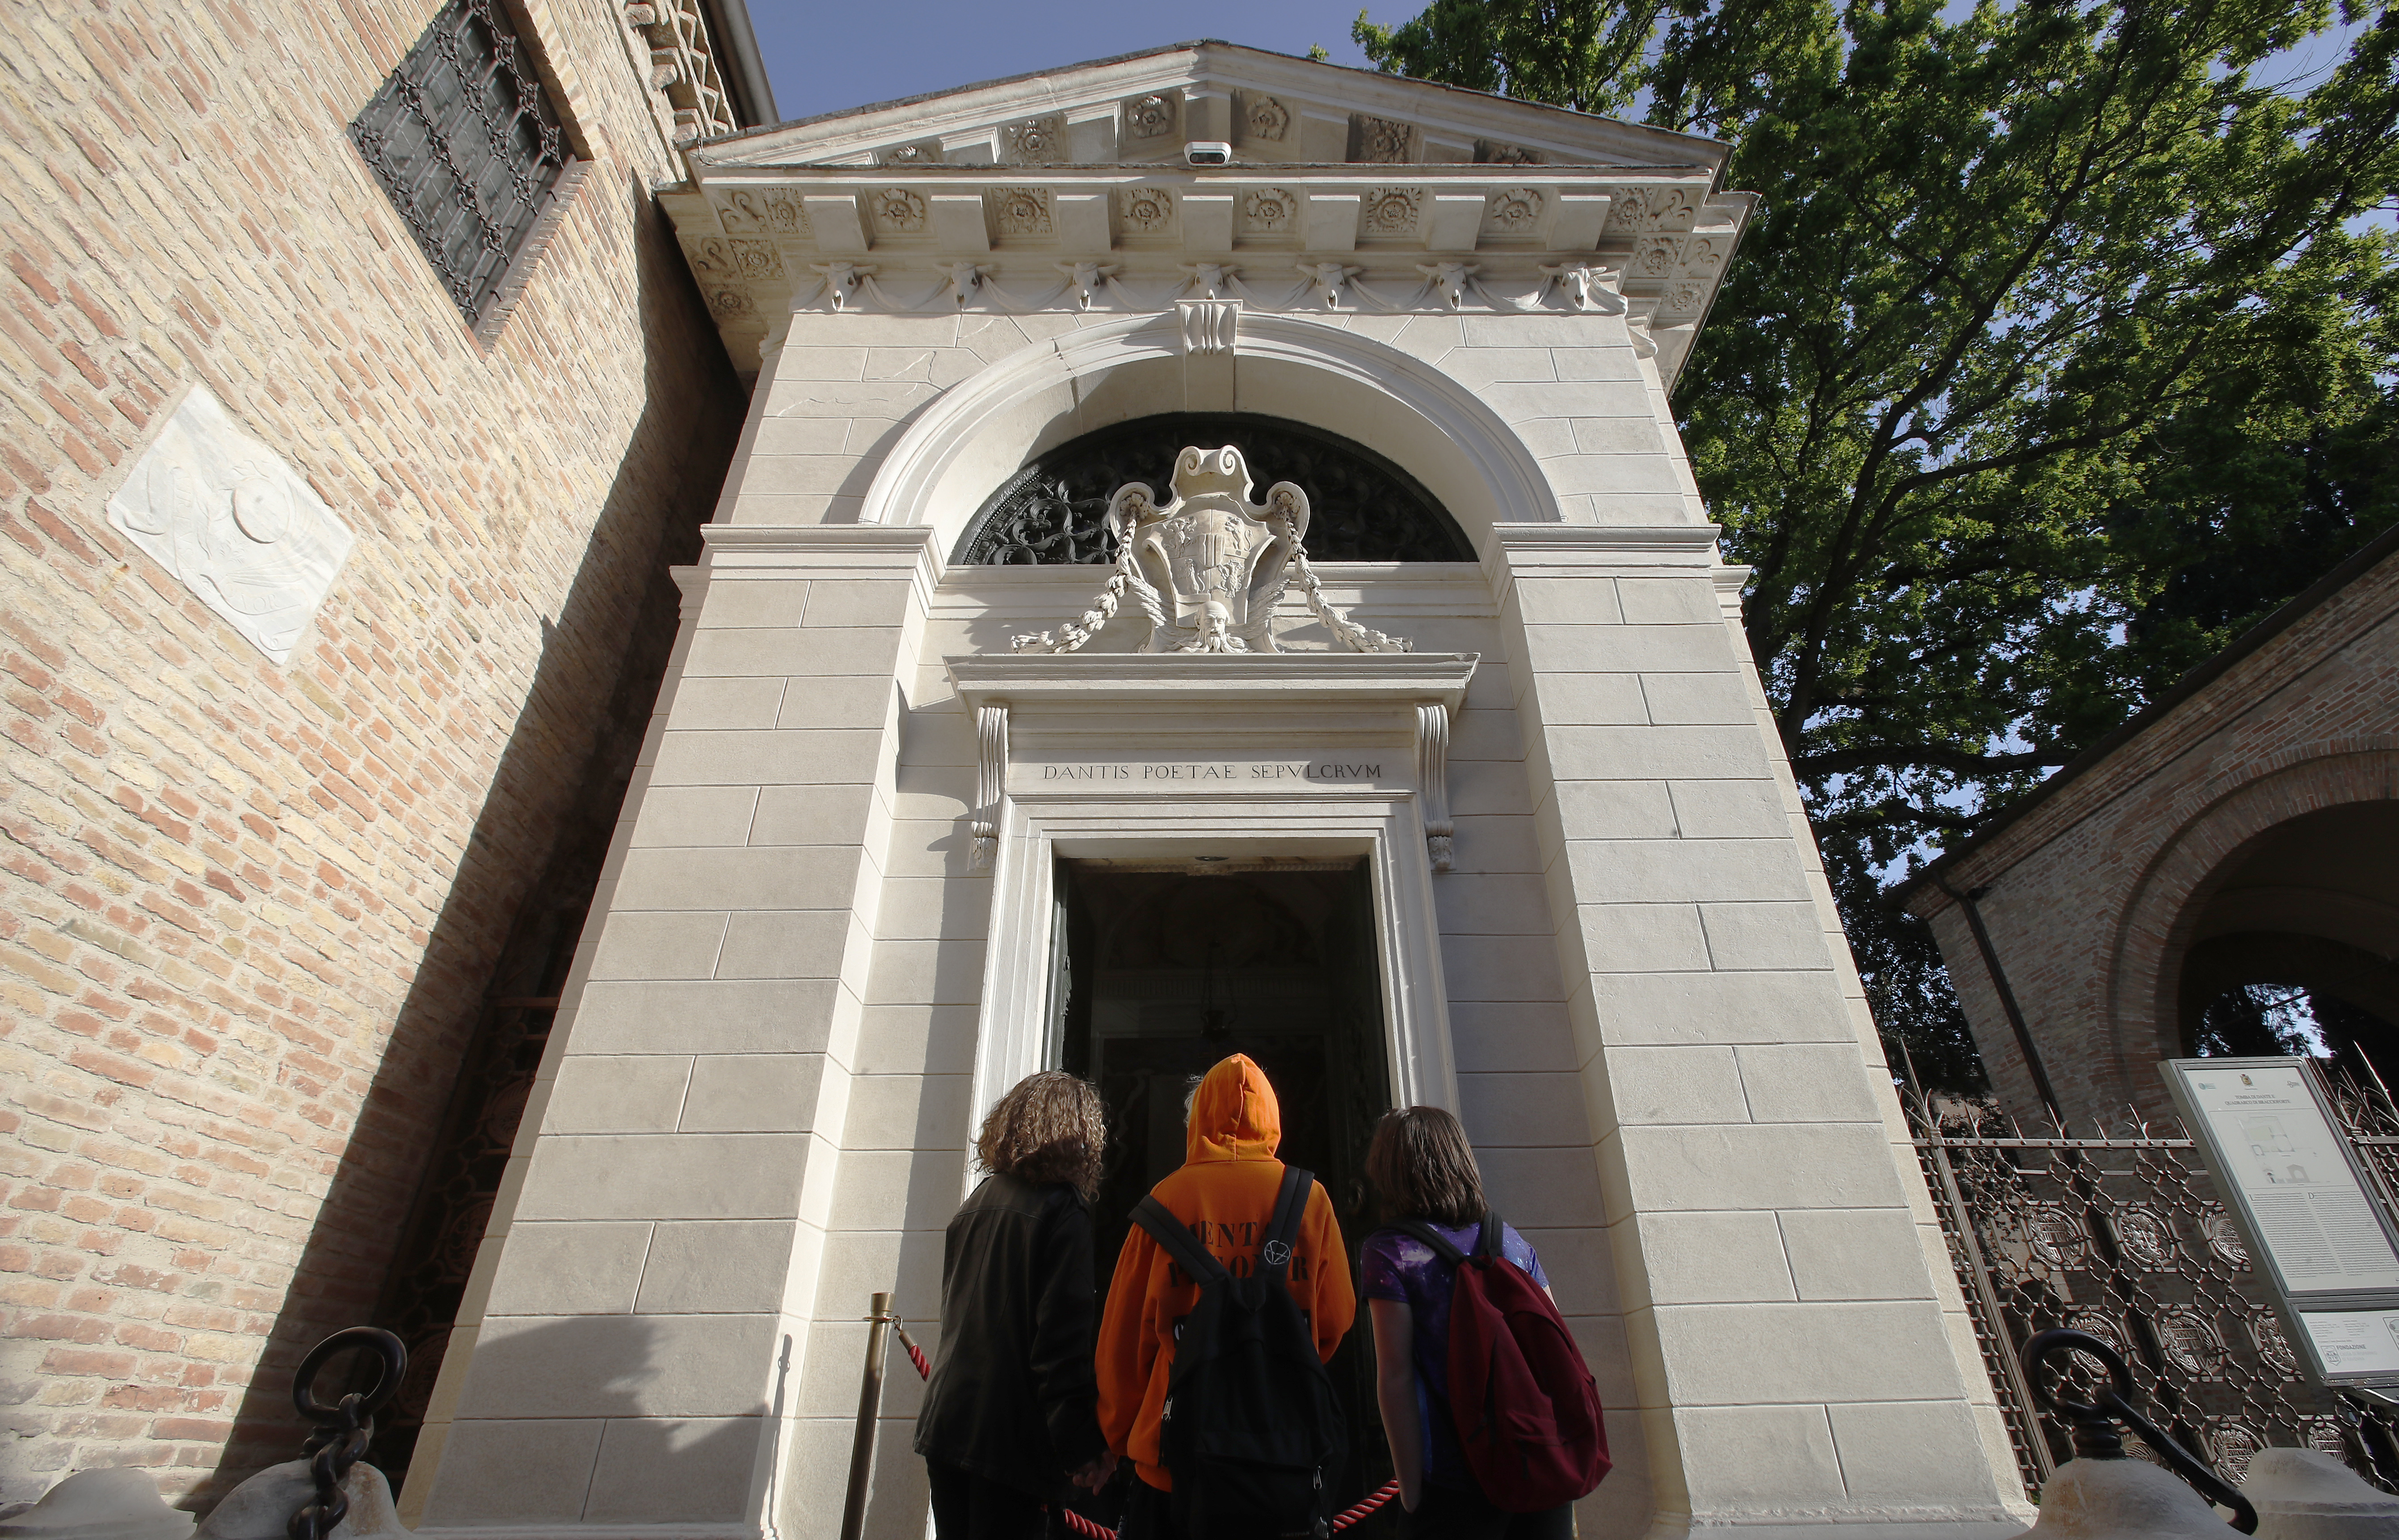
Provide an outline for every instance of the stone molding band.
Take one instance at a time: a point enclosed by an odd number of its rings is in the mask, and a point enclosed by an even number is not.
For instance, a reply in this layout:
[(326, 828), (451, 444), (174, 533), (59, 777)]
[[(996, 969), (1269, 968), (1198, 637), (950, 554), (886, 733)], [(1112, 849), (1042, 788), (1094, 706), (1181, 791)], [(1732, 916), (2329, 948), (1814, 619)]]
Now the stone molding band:
[(1596, 262), (1538, 265), (1538, 284), (1527, 294), (1512, 294), (1483, 280), (1481, 263), (1453, 261), (1414, 263), (1421, 277), (1416, 284), (1381, 287), (1362, 278), (1363, 267), (1336, 261), (1294, 261), (1297, 282), (1241, 277), (1277, 271), (1263, 264), (1199, 264), (1164, 289), (1145, 295), (1118, 278), (1117, 264), (1056, 263), (1067, 276), (1037, 292), (1013, 292), (1001, 286), (993, 264), (960, 260), (945, 265), (922, 293), (894, 293), (879, 281), (880, 265), (836, 261), (812, 264), (819, 279), (795, 290), (793, 309), (893, 314), (969, 311), (1044, 315), (1066, 308), (1156, 315), (1185, 300), (1235, 298), (1258, 312), (1437, 314), (1476, 309), (1494, 314), (1629, 314), (1617, 269)]

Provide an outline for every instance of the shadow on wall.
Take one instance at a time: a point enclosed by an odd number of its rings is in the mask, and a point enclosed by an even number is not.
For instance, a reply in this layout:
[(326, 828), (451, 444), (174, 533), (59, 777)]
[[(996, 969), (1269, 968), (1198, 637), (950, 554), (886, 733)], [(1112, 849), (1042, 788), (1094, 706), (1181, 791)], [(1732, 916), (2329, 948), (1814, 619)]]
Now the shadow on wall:
[[(633, 1316), (595, 1316), (551, 1320), (481, 1343), (470, 1376), (472, 1403), (497, 1414), (497, 1421), (456, 1423), (444, 1450), (440, 1483), (426, 1522), (439, 1525), (448, 1513), (469, 1517), (477, 1525), (734, 1523), (746, 1513), (767, 1408), (760, 1403), (742, 1407), (732, 1386), (699, 1383), (693, 1356), (675, 1353), (659, 1322)], [(722, 1414), (661, 1417), (648, 1408), (710, 1409)]]
[[(639, 306), (644, 317), (644, 406), (538, 661), (451, 885), (213, 1474), (193, 1490), (191, 1506), (202, 1512), (255, 1469), (293, 1456), (305, 1431), (290, 1406), (291, 1377), (307, 1350), (333, 1330), (410, 1315), (386, 1286), (395, 1277), (431, 1277), (449, 1301), (426, 1301), (444, 1327), (454, 1317), (529, 1085), (461, 1082), (460, 1072), (493, 1022), (485, 999), (508, 992), (508, 975), (557, 953), (553, 990), (578, 935), (676, 632), (680, 600), (667, 567), (695, 560), (740, 427), (743, 395), (658, 209), (646, 205), (637, 242)], [(464, 1181), (485, 1196), (426, 1190), (439, 1157), (435, 1131), (473, 1128), (499, 1157)], [(412, 1398), (419, 1416), (439, 1364), (442, 1333), (406, 1332), (413, 1358), (396, 1414), (404, 1422)], [(406, 1452), (379, 1440), (377, 1454), (396, 1492), (405, 1479)]]

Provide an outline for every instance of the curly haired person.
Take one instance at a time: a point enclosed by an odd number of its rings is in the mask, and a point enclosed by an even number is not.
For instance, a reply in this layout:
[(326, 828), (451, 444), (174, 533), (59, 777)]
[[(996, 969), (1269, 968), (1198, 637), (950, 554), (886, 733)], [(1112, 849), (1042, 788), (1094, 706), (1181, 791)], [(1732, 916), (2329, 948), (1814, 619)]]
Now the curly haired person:
[(1097, 1421), (1094, 1374), (1093, 1229), (1089, 1202), (1098, 1184), (1105, 1136), (1102, 1102), (1090, 1086), (1063, 1071), (1030, 1075), (1002, 1097), (988, 1114), (976, 1141), (980, 1164), (988, 1173), (952, 1220), (945, 1236), (940, 1353), (916, 1425), (915, 1448), (928, 1462), (937, 1540), (1028, 1540), (1044, 1533), (1044, 1506), (1063, 1497), (1069, 1483), (1096, 1491), (1116, 1468)]

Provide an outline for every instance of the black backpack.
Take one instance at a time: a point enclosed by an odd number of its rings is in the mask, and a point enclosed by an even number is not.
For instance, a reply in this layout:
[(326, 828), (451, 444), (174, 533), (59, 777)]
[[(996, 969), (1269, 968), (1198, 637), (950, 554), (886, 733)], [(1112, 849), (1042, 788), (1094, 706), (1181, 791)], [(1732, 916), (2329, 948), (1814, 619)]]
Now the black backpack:
[(1180, 1532), (1190, 1540), (1256, 1540), (1268, 1536), (1329, 1536), (1335, 1495), (1332, 1483), (1346, 1455), (1346, 1439), (1330, 1376), (1318, 1355), (1307, 1319), (1286, 1285), (1294, 1244), (1315, 1179), (1307, 1170), (1286, 1167), (1256, 1276), (1236, 1279), (1153, 1195), (1136, 1207), (1132, 1217), (1201, 1288), (1199, 1303), (1180, 1325), (1161, 1425), (1161, 1458), (1173, 1479), (1172, 1508)]

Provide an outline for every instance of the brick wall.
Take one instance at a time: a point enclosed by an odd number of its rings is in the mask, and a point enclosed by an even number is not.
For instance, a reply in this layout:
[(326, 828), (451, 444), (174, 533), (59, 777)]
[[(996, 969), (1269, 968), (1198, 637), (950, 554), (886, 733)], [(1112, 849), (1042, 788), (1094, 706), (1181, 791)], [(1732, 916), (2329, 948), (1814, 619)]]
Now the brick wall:
[[(2392, 798), (2399, 770), (2399, 556), (2375, 565), (1960, 858), (1945, 877), (1959, 892), (1987, 887), (1979, 903), (1992, 940), (2067, 1116), (2082, 1122), (2121, 1117), (2128, 1105), (2161, 1112), (2169, 1104), (2156, 1061), (2183, 1053), (2176, 991), (2191, 926), (2216, 876), (2243, 842), (2308, 811)], [(1995, 1087), (2013, 1110), (2029, 1115), (2041, 1104), (1961, 908), (1927, 884), (1909, 893), (1910, 909), (1931, 920)]]
[[(616, 9), (600, 0), (544, 0), (524, 16), (592, 167), (505, 331), (480, 347), (343, 131), (433, 14), (433, 0), (56, 1), (17, 7), (0, 96), (0, 1505), (32, 1498), (75, 1468), (145, 1466), (172, 1499), (196, 1507), (260, 1464), (289, 1456), (288, 1371), (310, 1342), (370, 1311), (487, 972), (584, 772), (664, 534), (705, 518), (740, 416), (740, 394), (647, 187), (676, 173)], [(289, 665), (275, 667), (105, 523), (104, 507), (181, 386), (197, 380), (308, 480), (359, 542)]]

